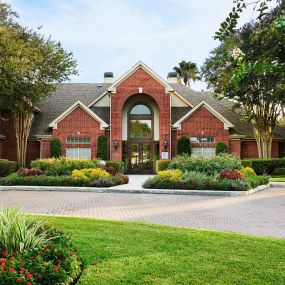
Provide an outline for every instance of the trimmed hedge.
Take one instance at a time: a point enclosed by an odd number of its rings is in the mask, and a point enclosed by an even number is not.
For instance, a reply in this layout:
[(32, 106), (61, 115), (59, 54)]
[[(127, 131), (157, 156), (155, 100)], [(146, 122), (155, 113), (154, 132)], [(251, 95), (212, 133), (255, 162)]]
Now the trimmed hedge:
[(272, 159), (246, 159), (242, 160), (242, 164), (244, 167), (248, 167), (246, 166), (253, 168), (256, 174), (259, 175), (266, 174), (271, 175), (276, 168), (285, 168), (285, 158), (274, 158)]
[(284, 175), (285, 175), (285, 168), (284, 167), (282, 168), (278, 168), (274, 169), (272, 174), (275, 175), (281, 175), (279, 176)]
[(17, 163), (13, 161), (11, 161), (4, 159), (0, 159), (0, 177), (3, 177), (8, 175), (16, 171)]
[(117, 173), (122, 173), (123, 171), (123, 162), (121, 161), (106, 161), (106, 166), (112, 166), (114, 169), (116, 174)]
[(217, 142), (216, 146), (215, 147), (215, 151), (216, 155), (220, 155), (223, 154), (228, 153), (228, 146), (223, 142)]
[(169, 169), (179, 169), (184, 172), (187, 171), (193, 171), (200, 172), (204, 173), (208, 175), (214, 175), (220, 173), (221, 170), (226, 169), (242, 169), (241, 160), (235, 156), (231, 155), (224, 155), (213, 157), (205, 158), (207, 157), (191, 157), (188, 155), (180, 155), (182, 156), (177, 156), (170, 162)]
[(162, 171), (168, 169), (169, 165), (171, 161), (172, 160), (156, 160), (155, 164), (155, 168), (156, 174), (158, 171)]
[(53, 139), (52, 141), (51, 139), (50, 146), (50, 156), (55, 158), (59, 158), (62, 154), (61, 143), (59, 139)]
[(46, 175), (53, 176), (71, 175), (72, 171), (76, 169), (92, 168), (96, 168), (98, 164), (98, 160), (94, 159), (93, 160), (81, 159), (75, 159), (67, 158), (61, 157), (63, 158), (56, 158), (44, 159), (36, 160), (31, 162), (31, 167), (33, 168), (37, 168), (45, 172)]

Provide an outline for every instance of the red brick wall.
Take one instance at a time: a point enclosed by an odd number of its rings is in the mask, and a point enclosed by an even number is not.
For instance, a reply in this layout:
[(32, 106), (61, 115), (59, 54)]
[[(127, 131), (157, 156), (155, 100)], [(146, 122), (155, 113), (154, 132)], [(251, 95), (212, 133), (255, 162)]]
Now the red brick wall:
[(2, 158), (7, 159), (14, 161), (16, 160), (16, 138), (14, 129), (13, 124), (12, 117), (8, 112), (2, 111), (1, 112), (1, 116), (4, 120), (0, 120), (0, 134), (1, 134), (7, 137), (3, 140), (2, 147)]
[[(69, 115), (67, 115), (64, 119), (58, 123), (57, 128), (53, 130), (53, 138), (57, 138), (60, 139), (62, 146), (62, 155), (65, 156), (66, 154), (66, 147), (91, 147), (91, 154), (92, 158), (96, 158), (97, 146), (97, 139), (100, 134), (104, 134), (104, 130), (100, 130), (100, 124), (91, 116), (84, 110), (80, 107), (76, 107)], [(91, 144), (66, 144), (66, 137), (91, 137)], [(47, 147), (48, 149), (48, 157), (49, 155), (49, 146), (45, 145), (45, 150), (42, 150), (43, 157), (46, 157), (47, 153)]]
[[(181, 130), (178, 130), (177, 135), (179, 137), (183, 136), (194, 137), (214, 137), (216, 142), (223, 142), (229, 146), (229, 131), (224, 129), (224, 123), (220, 120), (208, 110), (204, 107), (202, 107), (199, 109), (186, 120), (181, 124)], [(214, 147), (216, 143), (208, 143), (206, 144), (195, 144), (196, 147), (201, 146), (210, 147)]]
[(35, 140), (28, 141), (26, 157), (27, 166), (30, 162), (30, 161), (38, 159), (40, 156), (40, 142)]
[(241, 144), (240, 140), (230, 140), (229, 143), (229, 153), (235, 154), (235, 155), (240, 157), (241, 153)]
[[(250, 140), (252, 141), (242, 141), (241, 144), (241, 158), (258, 158), (258, 154), (257, 145), (255, 140)], [(278, 142), (274, 141), (273, 140), (272, 147), (272, 158), (277, 158), (280, 156), (282, 156), (282, 153), (281, 152), (279, 156), (278, 149), (279, 150)]]
[[(122, 160), (122, 112), (124, 104), (128, 98), (134, 95), (137, 95), (139, 91), (138, 88), (141, 87), (143, 88), (143, 94), (149, 95), (157, 104), (159, 109), (160, 127), (160, 150), (164, 149), (163, 143), (166, 138), (168, 146), (170, 146), (170, 94), (165, 94), (165, 87), (157, 81), (143, 69), (139, 68), (125, 80), (120, 84), (116, 87), (116, 93), (112, 94), (111, 99), (111, 106), (112, 110), (111, 115), (111, 126), (112, 130), (111, 139), (112, 140), (111, 145), (111, 159), (116, 160)], [(119, 142), (119, 148), (116, 150), (114, 149), (113, 144), (115, 140)]]

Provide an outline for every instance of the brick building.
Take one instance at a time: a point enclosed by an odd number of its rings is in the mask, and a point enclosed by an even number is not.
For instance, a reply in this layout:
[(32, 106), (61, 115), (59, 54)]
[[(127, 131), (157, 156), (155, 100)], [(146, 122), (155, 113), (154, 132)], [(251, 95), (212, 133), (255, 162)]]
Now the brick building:
[[(217, 101), (210, 92), (197, 92), (177, 82), (176, 73), (169, 73), (167, 80), (163, 79), (142, 62), (139, 62), (118, 79), (114, 80), (112, 73), (108, 72), (104, 73), (104, 83), (96, 84), (69, 83), (61, 84), (53, 95), (43, 101), (35, 114), (30, 135), (27, 153), (27, 161), (39, 158), (46, 158), (50, 156), (50, 141), (54, 138), (59, 138), (62, 145), (62, 156), (73, 157), (91, 158), (96, 157), (98, 135), (103, 134), (108, 135), (110, 159), (115, 160), (128, 160), (129, 172), (136, 173), (145, 173), (150, 172), (153, 158), (167, 159), (175, 156), (177, 139), (183, 135), (189, 136), (191, 143), (192, 153), (197, 155), (210, 156), (215, 155), (215, 144), (220, 141), (227, 144), (230, 152), (243, 158), (250, 157), (257, 157), (257, 148), (250, 124), (241, 120), (241, 115), (233, 111), (231, 103), (225, 100)], [(16, 160), (16, 140), (9, 113), (2, 111), (1, 116), (5, 118), (0, 124), (0, 157), (12, 160)], [(272, 157), (284, 157), (285, 129), (278, 126), (274, 131), (274, 139), (272, 150)]]

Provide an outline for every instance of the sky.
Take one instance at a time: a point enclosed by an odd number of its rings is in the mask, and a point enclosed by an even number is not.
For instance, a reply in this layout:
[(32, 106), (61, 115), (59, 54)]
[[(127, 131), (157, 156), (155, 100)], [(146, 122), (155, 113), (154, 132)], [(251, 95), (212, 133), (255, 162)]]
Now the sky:
[[(200, 67), (209, 55), (210, 51), (220, 43), (212, 38), (219, 25), (232, 9), (232, 0), (7, 0), (20, 16), (20, 22), (25, 26), (36, 28), (42, 26), (41, 31), (44, 35), (49, 36), (56, 41), (60, 41), (65, 49), (72, 52), (78, 63), (79, 76), (72, 77), (71, 82), (99, 83), (103, 81), (103, 73), (107, 71), (113, 72), (117, 79), (140, 60), (141, 60), (166, 80), (168, 73), (182, 60), (195, 62)], [(242, 15), (239, 24), (241, 25), (254, 18), (254, 13), (249, 10)], [(206, 90), (208, 85), (204, 82), (198, 82), (190, 86), (196, 90)]]

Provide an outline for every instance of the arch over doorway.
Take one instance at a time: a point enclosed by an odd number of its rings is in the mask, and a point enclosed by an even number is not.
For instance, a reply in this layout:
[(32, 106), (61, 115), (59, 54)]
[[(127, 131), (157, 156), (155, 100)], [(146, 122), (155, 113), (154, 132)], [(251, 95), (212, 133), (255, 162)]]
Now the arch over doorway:
[(153, 172), (153, 159), (159, 155), (159, 110), (155, 101), (147, 95), (137, 94), (128, 99), (123, 108), (123, 125), (122, 129), (123, 145), (123, 160), (128, 164), (128, 173), (136, 173), (145, 174)]

